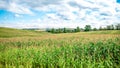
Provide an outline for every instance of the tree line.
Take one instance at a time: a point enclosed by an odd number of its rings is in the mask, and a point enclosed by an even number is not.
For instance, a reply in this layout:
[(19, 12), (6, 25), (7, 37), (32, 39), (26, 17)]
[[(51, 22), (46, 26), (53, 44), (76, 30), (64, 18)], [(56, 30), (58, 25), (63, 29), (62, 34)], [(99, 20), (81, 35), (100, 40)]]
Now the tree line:
[(116, 24), (118, 25), (108, 25), (105, 27), (101, 27), (101, 26), (98, 28), (92, 28), (91, 25), (85, 25), (85, 27), (83, 28), (77, 27), (73, 29), (71, 28), (59, 28), (55, 29), (55, 28), (50, 29), (46, 29), (47, 32), (56, 33), (73, 33), (83, 31), (87, 32), (88, 31), (92, 31), (105, 30), (120, 30), (120, 24)]

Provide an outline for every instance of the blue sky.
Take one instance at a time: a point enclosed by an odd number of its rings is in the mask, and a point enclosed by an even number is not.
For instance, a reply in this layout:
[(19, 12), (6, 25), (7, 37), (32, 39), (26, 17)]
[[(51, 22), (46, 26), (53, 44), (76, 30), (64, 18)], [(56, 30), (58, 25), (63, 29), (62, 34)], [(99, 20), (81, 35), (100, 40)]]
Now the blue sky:
[(74, 28), (78, 26), (82, 28), (86, 25), (88, 24), (92, 26), (97, 28), (101, 26), (103, 26), (103, 27), (107, 25), (120, 23), (120, 0), (84, 0), (0, 0), (0, 27), (4, 27), (19, 28), (59, 28), (63, 27)]
[(120, 3), (120, 0), (117, 0), (118, 3)]

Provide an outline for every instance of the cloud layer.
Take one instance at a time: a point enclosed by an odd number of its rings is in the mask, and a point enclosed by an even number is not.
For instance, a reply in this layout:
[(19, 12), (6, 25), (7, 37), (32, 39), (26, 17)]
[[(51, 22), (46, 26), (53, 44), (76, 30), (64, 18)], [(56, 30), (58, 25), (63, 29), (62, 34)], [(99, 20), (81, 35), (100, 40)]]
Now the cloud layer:
[[(117, 0), (0, 0), (0, 9), (3, 9), (11, 12), (15, 14), (15, 17), (23, 17), (19, 15), (23, 15), (25, 14), (29, 15), (36, 16), (36, 19), (30, 19), (29, 23), (25, 23), (28, 22), (25, 20), (21, 22), (14, 22), (18, 24), (20, 24), (12, 27), (39, 27), (43, 28), (62, 27), (73, 27), (71, 28), (78, 26), (82, 27), (87, 24), (89, 24), (93, 26), (93, 27), (97, 27), (107, 25), (120, 23), (120, 4), (115, 1)], [(36, 15), (41, 15), (41, 11), (42, 12), (44, 12), (43, 17), (40, 18)], [(39, 14), (38, 14), (34, 11), (40, 12)], [(7, 25), (10, 26), (12, 25)]]

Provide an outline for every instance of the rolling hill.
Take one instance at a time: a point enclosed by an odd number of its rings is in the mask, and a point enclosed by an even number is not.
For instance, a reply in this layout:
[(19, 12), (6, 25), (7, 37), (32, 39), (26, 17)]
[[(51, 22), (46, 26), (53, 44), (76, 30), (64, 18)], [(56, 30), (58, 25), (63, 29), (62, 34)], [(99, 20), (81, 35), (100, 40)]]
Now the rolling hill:
[[(51, 35), (51, 33), (45, 32), (46, 31), (36, 30), (28, 30), (16, 29), (10, 28), (0, 27), (0, 37), (3, 38), (16, 37), (35, 37), (47, 35)], [(94, 31), (84, 32), (70, 33), (61, 33), (58, 35), (65, 35), (63, 34), (71, 35), (72, 34), (73, 35), (80, 34), (84, 35), (82, 34), (120, 34), (120, 30), (107, 30), (103, 31)], [(57, 35), (59, 34), (55, 34), (53, 35)]]
[(37, 31), (29, 30), (15, 29), (11, 28), (0, 27), (0, 37), (4, 38), (5, 37), (21, 37), (30, 36), (28, 37), (36, 36), (40, 36), (45, 34), (49, 34), (49, 33), (41, 31)]

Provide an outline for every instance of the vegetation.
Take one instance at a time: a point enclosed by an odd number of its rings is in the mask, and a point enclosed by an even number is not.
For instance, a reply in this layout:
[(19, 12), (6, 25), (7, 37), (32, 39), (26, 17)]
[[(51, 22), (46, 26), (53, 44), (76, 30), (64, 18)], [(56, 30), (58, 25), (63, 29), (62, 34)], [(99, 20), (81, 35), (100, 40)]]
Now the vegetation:
[(100, 27), (99, 30), (120, 30), (120, 24), (116, 24), (118, 25), (108, 25), (105, 27)]
[(120, 30), (120, 24), (118, 24), (114, 27), (116, 27), (116, 30)]
[(86, 25), (85, 27), (85, 31), (91, 31), (91, 26), (90, 25)]
[[(25, 33), (27, 34), (22, 34), (23, 30), (12, 29), (12, 30), (8, 28), (1, 28), (0, 40), (0, 68), (119, 68), (120, 66), (120, 41), (120, 30), (99, 31), (83, 32), (74, 33), (56, 34), (50, 34), (45, 32), (27, 31), (25, 30)], [(7, 33), (6, 35), (3, 31), (6, 30), (8, 31), (8, 35), (12, 31), (13, 34), (9, 35), (9, 38), (7, 38)], [(30, 33), (33, 35), (31, 36), (25, 36), (25, 35), (29, 34)], [(63, 31), (65, 32), (67, 31), (66, 27)], [(18, 32), (20, 34), (16, 36), (13, 36), (17, 34)], [(59, 29), (59, 31), (62, 31), (62, 30)], [(4, 36), (1, 34), (5, 34)], [(16, 32), (14, 31), (17, 31), (17, 33)]]
[(118, 25), (108, 25), (105, 27), (101, 27), (100, 25), (99, 29), (95, 28), (92, 29), (91, 25), (85, 25), (85, 27), (83, 28), (78, 27), (73, 29), (66, 28), (62, 28), (56, 29), (54, 28), (45, 30), (48, 32), (55, 33), (72, 33), (81, 32), (86, 31), (84, 32), (92, 31), (96, 31), (101, 30), (99, 31), (104, 30), (120, 30), (120, 24), (116, 24)]
[(28, 30), (24, 30), (18, 29), (8, 28), (0, 27), (0, 37), (4, 37), (2, 38), (7, 37), (27, 37), (25, 36), (29, 37), (40, 36), (44, 34), (48, 34), (50, 33), (40, 31)]

